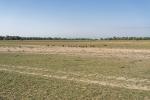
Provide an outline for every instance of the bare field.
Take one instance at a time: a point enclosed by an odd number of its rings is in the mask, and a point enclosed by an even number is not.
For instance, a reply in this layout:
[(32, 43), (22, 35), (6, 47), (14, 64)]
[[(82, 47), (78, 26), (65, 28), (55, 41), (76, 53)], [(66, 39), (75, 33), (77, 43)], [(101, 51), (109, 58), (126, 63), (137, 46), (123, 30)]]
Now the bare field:
[(0, 41), (0, 99), (36, 99), (63, 99), (68, 100), (76, 99), (80, 100), (84, 99), (103, 100), (150, 100), (150, 41)]

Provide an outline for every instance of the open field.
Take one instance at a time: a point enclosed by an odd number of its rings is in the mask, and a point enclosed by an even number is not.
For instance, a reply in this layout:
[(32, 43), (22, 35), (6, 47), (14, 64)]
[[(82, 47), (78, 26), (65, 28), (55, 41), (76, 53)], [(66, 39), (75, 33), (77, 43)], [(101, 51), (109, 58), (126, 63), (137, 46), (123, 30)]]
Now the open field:
[(73, 41), (68, 41), (0, 41), (0, 99), (8, 100), (15, 99), (30, 100), (37, 99), (35, 100), (47, 99), (47, 100), (51, 99), (56, 100), (56, 99), (63, 100), (85, 100), (89, 99), (98, 100), (150, 100), (150, 41)]
[(34, 45), (47, 46), (54, 47), (58, 46), (65, 47), (91, 47), (108, 48), (126, 48), (143, 49), (150, 49), (150, 40), (129, 40), (131, 41), (125, 40), (101, 40), (103, 41), (99, 40), (37, 40), (39, 41), (33, 40), (12, 40), (14, 41), (10, 40), (3, 40), (1, 41), (0, 42), (0, 46), (19, 46), (23, 45), (30, 46)]

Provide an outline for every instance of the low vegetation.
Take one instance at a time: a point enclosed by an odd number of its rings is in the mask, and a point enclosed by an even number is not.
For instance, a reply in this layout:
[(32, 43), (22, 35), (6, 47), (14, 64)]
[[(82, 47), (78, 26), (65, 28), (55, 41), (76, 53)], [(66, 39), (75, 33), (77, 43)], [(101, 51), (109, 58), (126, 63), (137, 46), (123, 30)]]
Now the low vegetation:
[[(149, 41), (129, 41), (125, 40), (113, 41), (77, 41), (65, 40), (42, 41), (35, 41), (31, 40), (25, 41), (8, 41), (0, 41), (0, 99), (8, 100), (15, 99), (27, 99), (31, 100), (35, 99), (38, 100), (45, 99), (49, 100), (50, 99), (85, 100), (89, 99), (100, 100), (149, 100), (150, 98), (150, 60)], [(81, 47), (86, 45), (88, 47)], [(94, 46), (88, 46), (89, 44)]]

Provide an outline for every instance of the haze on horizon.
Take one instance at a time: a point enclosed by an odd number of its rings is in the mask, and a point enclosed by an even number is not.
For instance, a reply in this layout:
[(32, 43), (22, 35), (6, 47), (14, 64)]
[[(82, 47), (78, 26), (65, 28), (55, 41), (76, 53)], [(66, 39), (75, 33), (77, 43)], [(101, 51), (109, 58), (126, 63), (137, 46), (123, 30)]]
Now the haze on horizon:
[(0, 0), (0, 35), (14, 35), (23, 36), (58, 37), (64, 37), (79, 38), (77, 37), (94, 38), (105, 37), (118, 36), (116, 37), (123, 36), (150, 36), (150, 12), (149, 14), (150, 8), (150, 0)]

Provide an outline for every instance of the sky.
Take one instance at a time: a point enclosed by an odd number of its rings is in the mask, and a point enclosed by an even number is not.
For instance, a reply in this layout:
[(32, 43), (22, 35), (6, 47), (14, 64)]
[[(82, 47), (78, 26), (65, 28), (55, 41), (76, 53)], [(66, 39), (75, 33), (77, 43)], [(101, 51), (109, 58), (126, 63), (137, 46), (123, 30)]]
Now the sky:
[(150, 0), (0, 0), (0, 35), (11, 35), (24, 36), (47, 37), (56, 37), (79, 38), (92, 38), (111, 37), (115, 36), (119, 37), (128, 36), (150, 36)]

